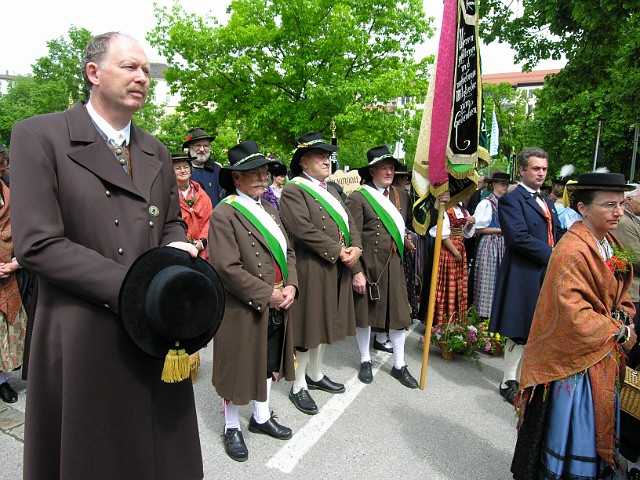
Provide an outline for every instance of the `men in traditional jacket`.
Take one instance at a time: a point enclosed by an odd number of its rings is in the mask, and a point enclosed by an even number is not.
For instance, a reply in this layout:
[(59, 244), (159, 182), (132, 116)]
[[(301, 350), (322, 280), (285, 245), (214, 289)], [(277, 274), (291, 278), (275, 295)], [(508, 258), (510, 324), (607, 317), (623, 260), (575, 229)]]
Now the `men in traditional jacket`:
[(498, 212), (502, 232), (505, 242), (505, 253), (497, 277), (489, 328), (490, 332), (497, 332), (508, 339), (505, 349), (503, 379), (499, 391), (506, 400), (513, 404), (518, 388), (520, 364), (529, 332), (545, 269), (553, 248), (564, 232), (561, 226), (554, 206), (550, 199), (540, 194), (540, 188), (546, 179), (548, 164), (548, 155), (543, 149), (536, 147), (529, 147), (520, 152), (518, 156), (520, 183), (512, 192), (500, 197)]
[(186, 242), (185, 225), (181, 220), (176, 183), (169, 152), (159, 141), (130, 122), (132, 115), (144, 105), (149, 86), (149, 62), (141, 46), (129, 36), (112, 32), (95, 37), (87, 44), (81, 70), (91, 95), (88, 104), (79, 103), (64, 112), (30, 118), (15, 125), (12, 134), (12, 219), (15, 253), (19, 263), (38, 275), (39, 287), (30, 355), (24, 453), (24, 479), (71, 479), (203, 479), (202, 461), (192, 386), (190, 380), (171, 384), (160, 381), (164, 362), (146, 354), (133, 343), (118, 317), (120, 285), (134, 260), (151, 248), (165, 245), (176, 246), (197, 257), (196, 247)]
[(268, 166), (271, 162), (260, 153), (255, 142), (245, 141), (228, 150), (230, 166), (221, 169), (220, 184), (231, 195), (222, 200), (212, 215), (209, 234), (212, 264), (220, 276), (226, 292), (226, 306), (222, 324), (214, 339), (213, 385), (224, 400), (225, 429), (224, 434), (225, 451), (233, 460), (244, 461), (249, 457), (241, 430), (237, 405), (243, 405), (254, 399), (253, 414), (249, 422), (249, 430), (279, 439), (289, 439), (292, 435), (291, 429), (280, 425), (269, 411), (269, 398), (273, 373), (278, 372), (289, 380), (295, 379), (293, 337), (289, 312), (297, 293), (297, 278), (294, 253), (288, 242), (276, 210), (269, 202), (260, 198), (264, 193)]
[(371, 148), (367, 153), (368, 165), (357, 170), (365, 184), (348, 197), (347, 202), (356, 226), (362, 235), (363, 253), (358, 264), (353, 270), (352, 284), (355, 295), (356, 323), (356, 334), (360, 355), (360, 367), (358, 378), (366, 384), (373, 382), (371, 358), (369, 349), (371, 329), (378, 331), (388, 331), (393, 350), (394, 364), (390, 373), (408, 388), (417, 388), (418, 384), (408, 370), (404, 360), (404, 351), (406, 328), (411, 325), (411, 319), (402, 260), (405, 248), (414, 249), (409, 232), (405, 231), (408, 217), (408, 200), (405, 192), (393, 187), (394, 171), (402, 165), (391, 154), (386, 146)]
[[(297, 354), (296, 378), (288, 397), (302, 413), (313, 415), (319, 411), (307, 389), (316, 389), (331, 393), (341, 393), (345, 391), (344, 385), (330, 380), (322, 371), (322, 358), (325, 346), (355, 334), (355, 322), (350, 268), (355, 266), (362, 252), (360, 236), (351, 216), (335, 190), (324, 182), (330, 173), (330, 153), (336, 151), (338, 147), (327, 143), (317, 131), (300, 137), (290, 167), (294, 178), (285, 184), (280, 203), (281, 215), (295, 250), (299, 280), (300, 299), (292, 307), (294, 338)], [(308, 377), (305, 373), (308, 364), (309, 368)]]
[(219, 174), (221, 166), (210, 158), (210, 144), (215, 139), (215, 135), (208, 135), (204, 129), (200, 128), (193, 128), (187, 133), (185, 142), (183, 144), (183, 149), (188, 149), (190, 157), (193, 157), (191, 179), (198, 183), (202, 186), (209, 197), (214, 208), (219, 202), (223, 193), (219, 181)]

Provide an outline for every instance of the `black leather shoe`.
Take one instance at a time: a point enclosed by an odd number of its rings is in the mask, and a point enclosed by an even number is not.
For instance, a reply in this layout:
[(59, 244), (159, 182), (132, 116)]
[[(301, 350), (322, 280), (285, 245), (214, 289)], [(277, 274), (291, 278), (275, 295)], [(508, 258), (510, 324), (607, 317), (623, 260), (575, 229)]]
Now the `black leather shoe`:
[(362, 382), (366, 384), (372, 383), (373, 379), (372, 369), (372, 365), (371, 361), (361, 362), (360, 369), (358, 375), (358, 379)]
[(321, 390), (331, 394), (343, 393), (345, 390), (345, 385), (341, 384), (331, 381), (326, 375), (322, 377), (319, 381), (315, 382), (306, 374), (305, 379), (307, 384), (310, 390)]
[(500, 394), (504, 397), (505, 401), (506, 401), (512, 405), (514, 405), (515, 399), (519, 389), (519, 383), (515, 380), (508, 380), (504, 382), (507, 386), (506, 388), (500, 387)]
[(4, 403), (13, 403), (17, 402), (18, 398), (17, 392), (7, 383), (9, 382), (3, 382), (0, 386), (0, 397)]
[(318, 408), (315, 402), (311, 397), (306, 389), (301, 389), (298, 393), (293, 393), (293, 386), (289, 394), (290, 399), (298, 410), (306, 414), (310, 415), (314, 415), (318, 413)]
[(409, 388), (414, 389), (419, 386), (417, 382), (414, 377), (410, 374), (406, 365), (401, 368), (397, 370), (394, 366), (391, 371), (391, 375), (395, 378), (399, 380), (401, 384)]
[(391, 345), (391, 342), (388, 340), (384, 343), (377, 341), (377, 338), (374, 334), (373, 348), (376, 350), (383, 351), (389, 353), (393, 353), (393, 349)]
[(230, 429), (227, 429), (226, 433), (223, 434), (225, 450), (228, 456), (234, 460), (242, 463), (248, 459), (248, 451), (241, 430), (234, 428)]
[(275, 420), (276, 416), (272, 412), (269, 420), (261, 424), (257, 423), (253, 415), (251, 417), (249, 424), (249, 430), (254, 433), (265, 434), (277, 439), (286, 440), (290, 439), (292, 436), (292, 430), (289, 428), (281, 425)]
[(632, 468), (628, 473), (628, 480), (640, 480), (640, 470), (636, 468)]

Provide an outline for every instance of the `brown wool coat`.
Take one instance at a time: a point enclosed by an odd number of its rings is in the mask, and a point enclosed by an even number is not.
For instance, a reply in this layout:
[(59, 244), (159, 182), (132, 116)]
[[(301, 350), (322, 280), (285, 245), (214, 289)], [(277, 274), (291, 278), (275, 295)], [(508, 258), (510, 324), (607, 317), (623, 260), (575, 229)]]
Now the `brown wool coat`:
[[(274, 258), (266, 241), (249, 220), (229, 204), (218, 203), (211, 217), (209, 236), (210, 240), (209, 248), (211, 262), (223, 282), (226, 294), (225, 312), (221, 326), (214, 338), (214, 360), (212, 382), (220, 396), (239, 405), (248, 404), (251, 400), (266, 401), (267, 350), (269, 302), (273, 290), (275, 275)], [(289, 309), (284, 313), (285, 335), (280, 374), (288, 380), (295, 379), (293, 341)], [(297, 287), (296, 259), (292, 248), (288, 246), (287, 254), (288, 278), (286, 284)], [(286, 236), (276, 211), (269, 202), (262, 200), (262, 204), (267, 212), (273, 216)]]
[[(358, 264), (353, 273), (363, 271), (368, 281), (375, 282), (380, 277), (378, 281), (380, 299), (376, 301), (370, 300), (367, 287), (367, 293), (361, 295), (354, 292), (356, 323), (360, 328), (373, 327), (392, 329), (402, 329), (411, 325), (410, 310), (408, 300), (405, 276), (401, 258), (392, 237), (366, 198), (360, 192), (356, 191), (349, 195), (346, 204), (352, 214), (355, 224), (362, 236), (363, 252)], [(399, 210), (406, 223), (407, 219), (408, 198), (405, 192), (398, 191)], [(395, 187), (391, 187), (390, 198), (395, 203)], [(391, 251), (389, 265), (384, 269)]]
[[(204, 477), (192, 386), (190, 381), (167, 385), (160, 380), (163, 361), (148, 357), (131, 342), (117, 315), (119, 289), (130, 264), (146, 250), (175, 241), (185, 241), (185, 224), (181, 221), (175, 179), (168, 151), (154, 138), (132, 124), (130, 145), (133, 181), (129, 179), (93, 125), (83, 105), (79, 103), (65, 112), (31, 118), (15, 125), (12, 134), (12, 218), (15, 252), (19, 262), (39, 277), (39, 291), (30, 354), (24, 452), (24, 478), (28, 480), (57, 479), (198, 479)], [(150, 206), (159, 208), (158, 216), (150, 215)]]
[[(338, 259), (341, 249), (338, 226), (315, 198), (296, 185), (289, 183), (284, 186), (280, 202), (281, 216), (296, 253), (296, 257), (299, 285), (299, 298), (292, 308), (295, 346), (310, 349), (315, 348), (320, 344), (329, 344), (346, 338), (355, 334), (355, 317), (351, 281), (351, 271)], [(351, 246), (362, 247), (359, 231), (345, 206), (349, 219)], [(341, 202), (338, 193), (329, 185), (328, 191)]]

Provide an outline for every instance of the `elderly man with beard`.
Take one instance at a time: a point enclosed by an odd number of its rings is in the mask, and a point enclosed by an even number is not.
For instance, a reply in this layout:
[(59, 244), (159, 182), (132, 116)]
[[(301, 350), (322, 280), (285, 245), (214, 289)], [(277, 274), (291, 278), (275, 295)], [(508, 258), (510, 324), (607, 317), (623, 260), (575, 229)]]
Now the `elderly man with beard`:
[[(330, 173), (330, 153), (336, 151), (338, 147), (327, 143), (317, 131), (300, 137), (290, 165), (294, 178), (284, 186), (280, 204), (282, 218), (295, 250), (300, 288), (300, 298), (292, 308), (294, 338), (297, 354), (297, 364), (295, 380), (289, 395), (290, 399), (301, 412), (311, 415), (318, 413), (317, 405), (307, 389), (321, 390), (333, 394), (345, 392), (345, 386), (329, 379), (322, 371), (322, 359), (325, 346), (355, 334), (355, 321), (350, 269), (355, 266), (361, 254), (360, 234), (336, 190), (325, 182)], [(310, 370), (306, 376), (307, 364)]]
[(253, 414), (249, 422), (249, 431), (283, 440), (291, 438), (292, 430), (279, 424), (269, 409), (269, 398), (273, 374), (277, 372), (288, 380), (294, 379), (294, 344), (289, 311), (297, 294), (297, 278), (294, 254), (275, 208), (267, 201), (260, 198), (264, 194), (268, 165), (272, 163), (260, 153), (255, 142), (245, 141), (228, 150), (229, 166), (221, 169), (220, 184), (230, 195), (223, 199), (212, 215), (210, 225), (210, 258), (223, 283), (226, 293), (226, 307), (222, 324), (214, 339), (213, 385), (223, 400), (225, 427), (223, 436), (226, 453), (235, 461), (246, 461), (248, 455), (239, 420), (238, 405), (244, 405), (253, 400)]
[(211, 142), (215, 139), (215, 135), (208, 135), (204, 129), (200, 128), (193, 128), (187, 133), (185, 142), (183, 144), (183, 149), (188, 149), (190, 157), (193, 157), (191, 179), (201, 185), (211, 200), (213, 208), (220, 202), (223, 192), (219, 182), (219, 174), (221, 166), (210, 158), (210, 148)]
[(406, 330), (411, 324), (410, 310), (402, 261), (404, 249), (414, 250), (410, 235), (406, 230), (408, 214), (408, 198), (405, 192), (393, 187), (394, 173), (401, 165), (392, 155), (386, 146), (371, 148), (367, 153), (368, 164), (357, 170), (365, 184), (349, 196), (346, 203), (362, 236), (363, 254), (354, 270), (352, 282), (355, 294), (356, 324), (356, 336), (360, 354), (360, 369), (358, 377), (364, 384), (373, 382), (371, 358), (369, 347), (371, 330), (382, 332), (388, 331), (393, 350), (394, 363), (390, 374), (406, 387), (417, 388), (418, 384), (407, 368), (404, 357)]

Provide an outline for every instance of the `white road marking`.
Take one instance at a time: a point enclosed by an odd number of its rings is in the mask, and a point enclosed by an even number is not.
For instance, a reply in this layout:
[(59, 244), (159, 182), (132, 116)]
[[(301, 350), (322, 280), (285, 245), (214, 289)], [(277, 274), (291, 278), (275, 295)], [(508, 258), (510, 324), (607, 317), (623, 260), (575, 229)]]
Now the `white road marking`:
[[(266, 467), (277, 469), (285, 473), (291, 473), (303, 456), (309, 451), (355, 399), (367, 385), (359, 381), (357, 375), (345, 384), (346, 389), (344, 393), (335, 395), (321, 408), (319, 413), (311, 417), (308, 423), (301, 429), (266, 463)], [(372, 372), (374, 376), (387, 361), (394, 358), (387, 353), (372, 350)]]

